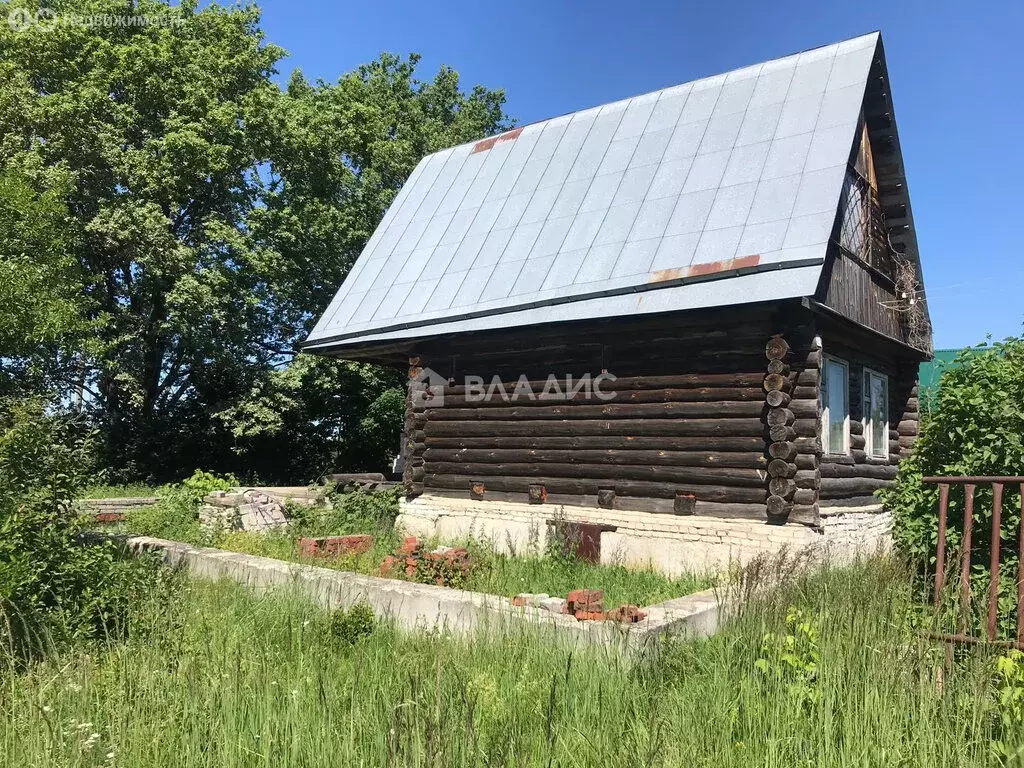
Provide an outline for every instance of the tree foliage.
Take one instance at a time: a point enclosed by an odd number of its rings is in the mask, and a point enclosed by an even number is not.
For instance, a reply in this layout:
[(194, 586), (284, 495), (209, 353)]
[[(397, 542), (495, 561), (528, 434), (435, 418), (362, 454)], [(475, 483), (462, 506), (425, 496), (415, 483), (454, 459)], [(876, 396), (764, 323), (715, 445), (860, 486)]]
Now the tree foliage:
[(68, 503), (91, 475), (92, 443), (90, 431), (70, 420), (45, 413), (39, 401), (26, 401), (0, 409), (0, 672), (9, 663), (33, 657), (73, 640), (95, 640), (117, 636), (127, 629), (129, 610), (141, 591), (155, 586), (157, 574), (155, 561), (122, 558), (113, 543), (86, 547), (76, 541), (81, 528), (75, 510)]
[[(933, 562), (938, 536), (938, 488), (921, 482), (923, 477), (950, 475), (989, 476), (1024, 475), (1024, 340), (1013, 338), (997, 343), (965, 350), (941, 375), (933, 412), (923, 420), (920, 435), (912, 456), (902, 462), (894, 486), (880, 493), (894, 515), (894, 538), (898, 547), (921, 563)], [(1006, 558), (1012, 561), (1021, 509), (1013, 488), (1008, 487), (1002, 522)], [(951, 493), (949, 513), (950, 542), (954, 547), (963, 528), (963, 492), (955, 488)], [(991, 520), (991, 489), (980, 485), (976, 497), (975, 525), (986, 532)], [(990, 549), (987, 535), (976, 537), (973, 548), (979, 568), (988, 562)]]
[[(0, 250), (5, 288), (22, 314), (0, 332), (1, 354), (24, 379), (31, 372), (65, 404), (80, 392), (82, 409), (101, 429), (107, 462), (127, 476), (169, 478), (202, 466), (244, 474), (249, 465), (266, 477), (298, 481), (328, 468), (379, 466), (396, 447), (400, 418), (391, 390), (400, 379), (367, 366), (321, 360), (292, 363), (294, 350), (328, 302), (401, 185), (423, 154), (507, 128), (502, 93), (477, 87), (464, 94), (457, 73), (444, 67), (429, 82), (416, 78), (417, 57), (385, 55), (332, 83), (310, 82), (296, 71), (282, 89), (274, 80), (286, 52), (264, 39), (258, 7), (115, 0), (52, 2), (55, 13), (87, 16), (148, 15), (174, 18), (178, 24), (119, 26), (64, 25), (15, 31), (0, 24)], [(0, 1), (0, 16), (17, 6), (34, 10), (32, 3)]]

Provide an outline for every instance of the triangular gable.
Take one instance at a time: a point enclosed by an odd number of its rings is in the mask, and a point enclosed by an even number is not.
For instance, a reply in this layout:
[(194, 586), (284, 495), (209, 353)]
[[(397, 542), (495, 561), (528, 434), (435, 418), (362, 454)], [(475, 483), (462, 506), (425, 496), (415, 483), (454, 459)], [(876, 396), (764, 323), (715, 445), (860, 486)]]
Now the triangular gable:
[[(830, 251), (817, 297), (852, 319), (923, 350), (931, 350), (931, 329), (905, 175), (881, 44), (879, 40), (862, 106), (856, 142), (853, 146), (834, 226), (833, 247)], [(849, 283), (864, 282), (865, 294), (858, 308), (849, 296), (837, 299), (837, 294), (850, 293)], [(857, 276), (847, 267), (837, 268), (834, 263), (837, 258), (847, 258), (864, 269), (869, 275)]]

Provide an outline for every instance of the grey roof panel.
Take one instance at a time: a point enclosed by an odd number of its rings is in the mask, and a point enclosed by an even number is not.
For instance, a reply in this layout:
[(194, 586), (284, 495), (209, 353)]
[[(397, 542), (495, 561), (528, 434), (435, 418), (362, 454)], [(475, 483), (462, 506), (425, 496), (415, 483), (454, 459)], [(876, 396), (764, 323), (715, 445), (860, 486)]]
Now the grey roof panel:
[[(871, 65), (880, 44), (878, 33), (563, 116), (429, 155), (416, 166), (307, 342), (340, 348), (372, 340), (498, 325), (513, 318), (533, 322), (606, 316), (617, 311), (656, 311), (652, 307), (706, 306), (751, 300), (738, 286), (754, 286), (751, 296), (812, 294), (820, 268), (805, 264), (823, 261)], [(730, 272), (730, 259), (754, 256), (775, 270), (756, 275)], [(666, 284), (663, 269), (680, 275), (724, 272), (720, 277), (691, 285)]]
[[(643, 315), (678, 310), (769, 301), (814, 294), (821, 269), (820, 265), (788, 269), (777, 272), (742, 275), (725, 281), (700, 282), (641, 294), (630, 294), (581, 300), (577, 302), (539, 308), (529, 308), (465, 320), (441, 320), (431, 328), (431, 333), (448, 334), (545, 324), (589, 317), (596, 318)], [(358, 339), (358, 343), (384, 343), (423, 336), (422, 328), (401, 328), (366, 333)], [(316, 341), (311, 341), (310, 346), (316, 350)]]
[(524, 262), (512, 290), (513, 295), (531, 294), (540, 290), (547, 275), (557, 256), (549, 256), (540, 258), (529, 259)]
[(623, 247), (611, 277), (625, 277), (649, 273), (658, 248), (663, 239), (659, 237), (640, 241), (627, 242)]

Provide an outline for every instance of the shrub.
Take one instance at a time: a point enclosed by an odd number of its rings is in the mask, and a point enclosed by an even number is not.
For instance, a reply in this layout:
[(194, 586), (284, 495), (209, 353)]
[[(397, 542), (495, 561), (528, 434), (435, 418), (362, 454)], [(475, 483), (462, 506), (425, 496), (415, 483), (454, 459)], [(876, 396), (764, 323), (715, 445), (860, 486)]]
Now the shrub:
[(288, 511), (293, 523), (293, 530), (300, 535), (309, 534), (322, 536), (329, 535), (344, 535), (371, 532), (390, 532), (398, 515), (401, 489), (396, 487), (390, 490), (371, 494), (362, 491), (329, 494), (330, 508), (291, 506)]
[(339, 609), (333, 612), (331, 617), (330, 628), (331, 635), (337, 640), (347, 645), (354, 645), (364, 638), (372, 634), (376, 626), (376, 618), (371, 607), (365, 602), (360, 602), (347, 609)]
[[(894, 514), (894, 539), (897, 547), (921, 565), (934, 559), (938, 530), (938, 491), (936, 486), (922, 484), (922, 477), (942, 475), (1021, 475), (1024, 471), (1024, 339), (1008, 339), (1003, 342), (965, 350), (941, 376), (933, 413), (924, 419), (913, 455), (902, 462), (895, 484), (879, 494)], [(1004, 542), (1011, 554), (1019, 521), (1019, 504), (1005, 503), (1003, 520)], [(958, 543), (956, 532), (962, 530), (963, 514), (962, 493), (951, 493), (949, 520), (952, 545)], [(975, 520), (991, 518), (991, 490), (983, 486), (978, 488)], [(974, 550), (980, 565), (988, 562), (988, 536), (979, 536)]]
[(89, 477), (92, 451), (91, 435), (74, 421), (47, 414), (39, 402), (27, 402), (0, 408), (0, 615), (0, 641), (17, 658), (31, 657), (54, 645), (124, 632), (129, 609), (140, 593), (155, 577), (157, 567), (150, 561), (138, 562), (123, 559), (113, 543), (83, 546), (78, 539), (81, 532), (76, 515), (69, 501)]

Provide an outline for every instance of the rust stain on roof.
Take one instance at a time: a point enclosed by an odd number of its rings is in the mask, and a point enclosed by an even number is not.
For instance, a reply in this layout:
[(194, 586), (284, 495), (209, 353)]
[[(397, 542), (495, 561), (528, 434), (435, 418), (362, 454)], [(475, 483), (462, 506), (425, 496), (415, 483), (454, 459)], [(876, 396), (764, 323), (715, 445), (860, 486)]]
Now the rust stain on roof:
[(659, 270), (652, 275), (648, 282), (651, 283), (662, 282), (681, 278), (686, 276), (686, 268), (671, 268), (669, 269)]
[(685, 267), (665, 269), (656, 272), (649, 278), (648, 283), (656, 283), (691, 277), (695, 277), (753, 267), (758, 265), (760, 261), (760, 255), (755, 254), (731, 259), (697, 264)]
[(510, 131), (489, 138), (476, 143), (473, 147), (471, 154), (490, 150), (499, 142), (512, 141), (516, 139), (522, 132), (523, 128), (517, 128)]

